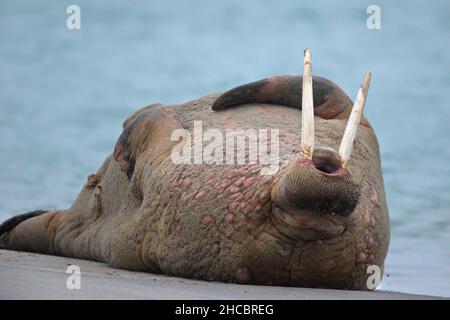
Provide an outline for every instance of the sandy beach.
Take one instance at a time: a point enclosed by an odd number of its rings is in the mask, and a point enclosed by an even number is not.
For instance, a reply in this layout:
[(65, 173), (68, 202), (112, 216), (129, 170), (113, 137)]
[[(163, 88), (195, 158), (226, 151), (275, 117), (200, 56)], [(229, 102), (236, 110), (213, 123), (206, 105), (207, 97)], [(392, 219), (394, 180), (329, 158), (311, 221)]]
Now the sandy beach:
[[(240, 285), (201, 281), (166, 276), (140, 272), (133, 272), (111, 268), (106, 264), (90, 261), (51, 256), (22, 252), (0, 250), (0, 299), (260, 299), (267, 300), (292, 299), (432, 299), (436, 297), (382, 291), (364, 292), (337, 290)], [(75, 265), (79, 267), (81, 272), (81, 289), (67, 289), (66, 282), (70, 274), (66, 273), (68, 265)]]

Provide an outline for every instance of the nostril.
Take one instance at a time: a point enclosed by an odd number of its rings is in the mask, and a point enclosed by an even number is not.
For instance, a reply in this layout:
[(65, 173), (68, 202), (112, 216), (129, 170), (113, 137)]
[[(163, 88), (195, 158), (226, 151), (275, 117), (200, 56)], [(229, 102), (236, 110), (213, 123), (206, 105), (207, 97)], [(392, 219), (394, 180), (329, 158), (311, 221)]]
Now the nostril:
[(312, 160), (316, 169), (322, 172), (329, 174), (335, 173), (337, 171), (341, 168), (340, 161), (338, 160), (339, 159), (320, 156), (313, 156)]

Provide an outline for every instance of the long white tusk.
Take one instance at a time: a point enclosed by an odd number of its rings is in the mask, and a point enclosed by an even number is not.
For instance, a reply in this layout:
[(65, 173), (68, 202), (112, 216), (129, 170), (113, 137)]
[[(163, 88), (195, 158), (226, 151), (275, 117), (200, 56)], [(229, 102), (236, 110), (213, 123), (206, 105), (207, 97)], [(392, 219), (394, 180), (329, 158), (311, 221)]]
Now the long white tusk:
[(371, 72), (367, 71), (364, 78), (359, 90), (346, 127), (339, 149), (339, 153), (341, 160), (341, 164), (343, 168), (346, 168), (351, 157), (354, 142), (360, 122), (362, 116), (365, 103), (371, 79)]
[(301, 142), (301, 154), (304, 158), (312, 160), (314, 149), (314, 120), (313, 97), (312, 67), (310, 50), (308, 47), (304, 52), (304, 67), (302, 89), (302, 119)]

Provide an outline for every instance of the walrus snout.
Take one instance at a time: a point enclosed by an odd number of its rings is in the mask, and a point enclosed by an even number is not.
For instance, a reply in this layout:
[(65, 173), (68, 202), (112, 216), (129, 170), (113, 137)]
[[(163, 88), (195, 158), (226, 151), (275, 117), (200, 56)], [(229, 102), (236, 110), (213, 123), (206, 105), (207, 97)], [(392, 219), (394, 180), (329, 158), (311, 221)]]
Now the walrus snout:
[(348, 169), (342, 168), (339, 155), (331, 149), (323, 148), (316, 148), (314, 152), (312, 160), (301, 158), (291, 163), (284, 174), (272, 189), (272, 201), (291, 215), (303, 215), (306, 211), (316, 214), (347, 217), (353, 212), (358, 202), (360, 195), (360, 184)]

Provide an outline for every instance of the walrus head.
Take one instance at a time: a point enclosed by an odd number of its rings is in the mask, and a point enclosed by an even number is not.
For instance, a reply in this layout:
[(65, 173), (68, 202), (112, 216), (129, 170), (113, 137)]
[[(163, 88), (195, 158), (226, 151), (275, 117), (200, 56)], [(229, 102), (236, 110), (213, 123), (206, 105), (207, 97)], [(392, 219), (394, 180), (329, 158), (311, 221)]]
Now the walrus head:
[[(344, 92), (332, 82), (323, 78), (311, 76), (311, 63), (309, 50), (305, 50), (304, 76), (298, 80), (288, 77), (274, 77), (235, 88), (219, 97), (213, 105), (213, 110), (222, 110), (233, 105), (254, 102), (282, 104), (302, 109), (300, 155), (291, 155), (270, 183), (270, 200), (266, 206), (270, 227), (265, 227), (265, 235), (258, 238), (247, 248), (246, 257), (241, 260), (242, 267), (237, 273), (238, 282), (247, 283), (285, 284), (318, 287), (329, 287), (353, 289), (374, 289), (367, 282), (370, 266), (374, 266), (382, 273), (389, 240), (388, 215), (384, 195), (376, 140), (371, 127), (362, 114), (371, 78), (370, 71), (366, 74), (354, 105)], [(364, 136), (357, 140), (357, 150), (354, 159), (350, 162), (357, 131), (361, 123)], [(315, 143), (314, 121), (319, 129), (319, 143)], [(342, 139), (337, 139), (336, 130), (340, 130), (346, 124)], [(296, 96), (291, 93), (300, 87), (304, 91)], [(336, 147), (337, 140), (342, 142)], [(283, 271), (276, 268), (288, 268)]]

